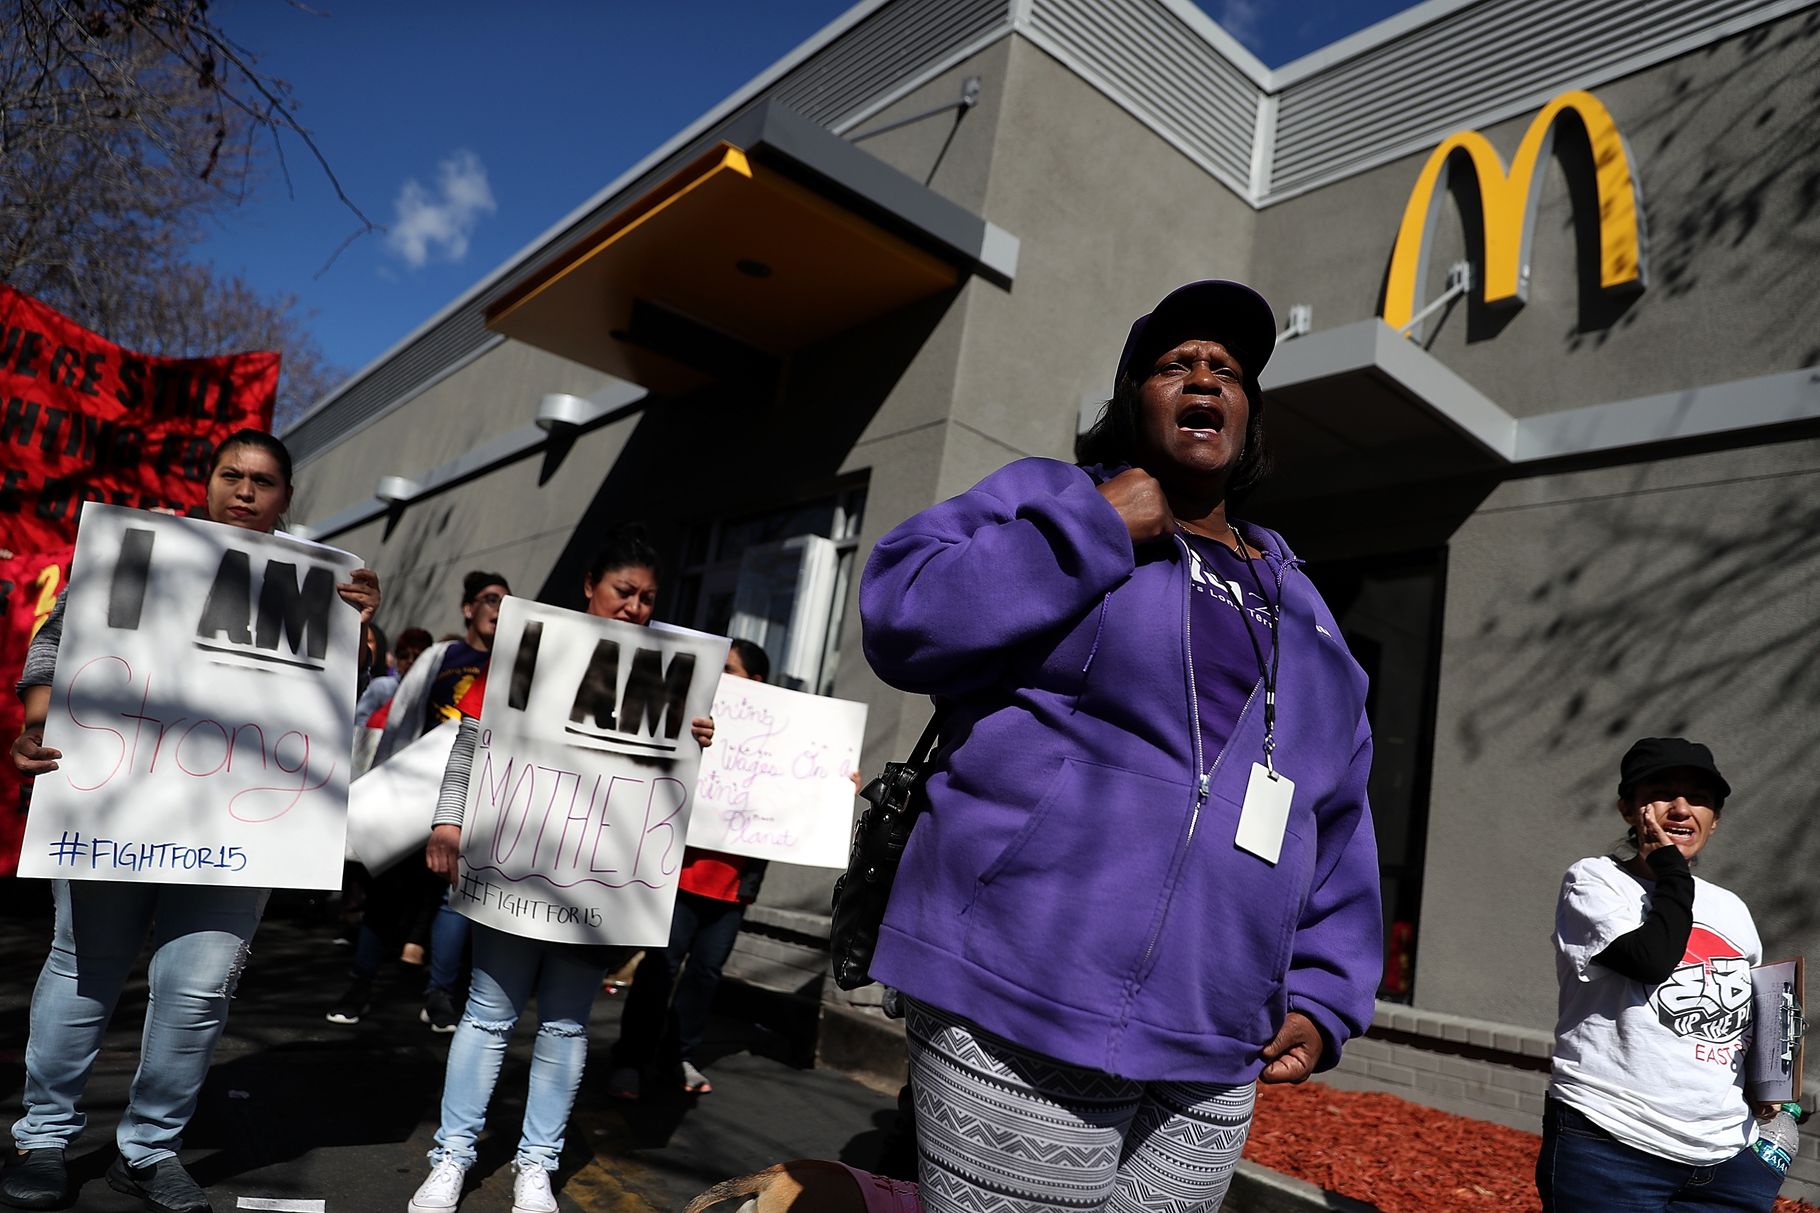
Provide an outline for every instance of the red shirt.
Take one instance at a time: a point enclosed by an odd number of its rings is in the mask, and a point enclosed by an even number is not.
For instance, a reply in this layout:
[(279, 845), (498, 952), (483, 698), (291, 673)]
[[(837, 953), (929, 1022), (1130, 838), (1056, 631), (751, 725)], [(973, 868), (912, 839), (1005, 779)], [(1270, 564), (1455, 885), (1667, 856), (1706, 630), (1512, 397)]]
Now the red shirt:
[(683, 867), (678, 883), (678, 890), (714, 900), (740, 902), (740, 885), (743, 877), (756, 861), (751, 858), (686, 847)]
[(487, 680), (487, 671), (483, 669), (462, 695), (456, 706), (461, 716), (478, 720), (482, 713), (483, 704)]

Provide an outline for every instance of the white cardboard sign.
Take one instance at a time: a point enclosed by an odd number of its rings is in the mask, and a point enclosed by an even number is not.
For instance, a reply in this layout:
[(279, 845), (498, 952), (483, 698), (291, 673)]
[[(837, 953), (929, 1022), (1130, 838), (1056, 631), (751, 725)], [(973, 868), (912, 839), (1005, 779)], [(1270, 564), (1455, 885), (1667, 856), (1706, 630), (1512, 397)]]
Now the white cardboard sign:
[(863, 704), (814, 695), (724, 675), (714, 700), (715, 744), (702, 757), (688, 839), (690, 845), (726, 853), (838, 869), (848, 862), (855, 791), (851, 778), (863, 743), (867, 709)]
[(666, 944), (701, 752), (691, 733), (691, 719), (708, 715), (729, 645), (724, 637), (638, 626), (508, 597), (499, 615), (462, 833), (460, 878), (450, 904), (474, 921), (515, 933), (559, 942), (650, 946)]
[(444, 773), (459, 727), (459, 721), (445, 721), (395, 754), (392, 758), (354, 779), (349, 791), (349, 813), (346, 858), (361, 863), (375, 876), (412, 855), (421, 860), (429, 836)]
[(291, 537), (90, 502), (82, 510), (44, 743), (63, 752), (58, 770), (37, 778), (19, 866), (20, 875), (158, 883), (333, 889), (341, 884), (359, 627), (358, 615), (335, 591), (361, 562), (348, 553)]

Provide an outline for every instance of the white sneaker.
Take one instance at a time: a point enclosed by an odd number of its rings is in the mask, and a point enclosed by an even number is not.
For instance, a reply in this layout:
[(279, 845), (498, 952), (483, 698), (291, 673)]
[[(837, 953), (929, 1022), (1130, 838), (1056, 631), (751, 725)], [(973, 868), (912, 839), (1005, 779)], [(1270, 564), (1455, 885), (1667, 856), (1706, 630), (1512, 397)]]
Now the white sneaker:
[[(436, 1163), (428, 1177), (412, 1197), (407, 1207), (407, 1213), (452, 1213), (459, 1204), (467, 1167), (447, 1158)], [(550, 1210), (556, 1209), (552, 1203)]]
[(549, 1173), (542, 1165), (523, 1166), (515, 1160), (513, 1166), (515, 1175), (512, 1213), (558, 1213), (558, 1205), (551, 1190)]

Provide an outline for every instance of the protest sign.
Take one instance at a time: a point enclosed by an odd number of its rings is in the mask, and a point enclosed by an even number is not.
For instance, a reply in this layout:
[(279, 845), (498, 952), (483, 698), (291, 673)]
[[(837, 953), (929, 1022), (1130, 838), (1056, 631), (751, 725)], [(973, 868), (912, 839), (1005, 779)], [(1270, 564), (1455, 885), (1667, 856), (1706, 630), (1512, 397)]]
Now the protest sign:
[(459, 721), (445, 721), (382, 763), (353, 780), (349, 793), (347, 859), (362, 863), (374, 876), (411, 855), (422, 855), (428, 838), (445, 769), (459, 728)]
[(715, 741), (703, 756), (688, 837), (689, 845), (731, 854), (816, 866), (844, 868), (851, 840), (855, 788), (850, 776), (857, 769), (867, 713), (866, 705), (804, 693), (728, 675), (723, 677), (714, 699)]
[(460, 877), (450, 904), (474, 921), (513, 933), (560, 942), (665, 945), (701, 756), (689, 722), (709, 713), (729, 644), (724, 637), (643, 627), (507, 597), (500, 610), (463, 826)]
[(340, 887), (359, 626), (358, 613), (335, 590), (360, 563), (357, 557), (321, 545), (214, 523), (91, 503), (83, 507), (44, 744), (62, 751), (59, 770), (37, 777), (20, 863), (21, 875), (145, 882), (333, 889)]
[(183, 359), (146, 356), (129, 351), (77, 325), (47, 305), (0, 284), (0, 535), (14, 552), (49, 552), (73, 540), (79, 507), (85, 499), (138, 507), (164, 506), (180, 509), (201, 504), (212, 452), (220, 440), (242, 427), (270, 428), (280, 359), (275, 351)]

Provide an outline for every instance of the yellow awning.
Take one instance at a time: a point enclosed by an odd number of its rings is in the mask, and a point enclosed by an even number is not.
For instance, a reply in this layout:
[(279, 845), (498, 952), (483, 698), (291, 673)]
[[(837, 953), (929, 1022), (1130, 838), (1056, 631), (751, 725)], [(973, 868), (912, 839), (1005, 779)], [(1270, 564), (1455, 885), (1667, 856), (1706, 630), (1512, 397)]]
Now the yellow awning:
[(957, 285), (964, 272), (859, 212), (753, 159), (739, 147), (723, 142), (645, 191), (491, 305), (486, 323), (497, 332), (666, 394), (707, 383), (714, 367), (729, 365), (725, 344), (779, 357)]

